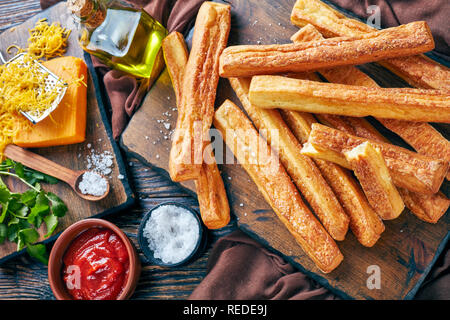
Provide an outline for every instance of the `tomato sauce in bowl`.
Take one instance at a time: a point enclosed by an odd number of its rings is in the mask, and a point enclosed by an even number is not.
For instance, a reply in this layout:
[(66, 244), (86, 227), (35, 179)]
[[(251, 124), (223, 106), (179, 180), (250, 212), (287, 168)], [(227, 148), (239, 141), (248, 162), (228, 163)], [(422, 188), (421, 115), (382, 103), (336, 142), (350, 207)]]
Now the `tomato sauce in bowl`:
[(98, 227), (93, 227), (85, 231), (75, 238), (70, 245), (64, 255), (62, 271), (64, 282), (69, 293), (75, 300), (115, 300), (122, 292), (126, 283), (129, 272), (129, 258), (126, 246), (117, 234), (110, 229)]

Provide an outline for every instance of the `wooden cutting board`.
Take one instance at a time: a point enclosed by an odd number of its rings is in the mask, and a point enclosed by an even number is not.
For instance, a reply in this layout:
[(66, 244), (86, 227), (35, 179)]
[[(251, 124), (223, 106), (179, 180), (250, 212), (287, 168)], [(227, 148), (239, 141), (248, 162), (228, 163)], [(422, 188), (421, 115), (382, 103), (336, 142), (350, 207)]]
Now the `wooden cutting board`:
[[(111, 188), (110, 192), (106, 198), (98, 202), (89, 202), (77, 196), (68, 185), (62, 182), (55, 185), (43, 185), (43, 188), (56, 194), (65, 202), (69, 210), (65, 217), (61, 219), (54, 236), (44, 241), (48, 242), (54, 240), (61, 231), (75, 222), (85, 218), (103, 216), (127, 208), (135, 201), (128, 182), (126, 170), (117, 144), (112, 138), (112, 134), (105, 108), (100, 98), (99, 83), (96, 75), (93, 71), (92, 63), (89, 56), (84, 54), (77, 42), (77, 32), (71, 18), (67, 12), (65, 3), (59, 3), (28, 20), (22, 24), (0, 34), (0, 50), (6, 59), (10, 58), (5, 49), (13, 44), (26, 48), (26, 43), (29, 36), (28, 29), (33, 28), (36, 21), (42, 18), (47, 18), (49, 23), (60, 22), (62, 26), (72, 30), (66, 55), (84, 58), (89, 68), (87, 99), (87, 129), (85, 142), (73, 145), (34, 149), (33, 151), (62, 165), (75, 170), (87, 169), (87, 159), (93, 154), (100, 154), (108, 151), (114, 156), (113, 160), (112, 173), (108, 175)], [(0, 246), (0, 263), (22, 252), (16, 252), (16, 243), (6, 243)], [(5, 179), (12, 190), (24, 191), (25, 187), (21, 182), (11, 179)], [(45, 230), (42, 226), (41, 235), (45, 234)]]
[[(323, 274), (305, 254), (268, 205), (246, 172), (237, 164), (221, 165), (222, 174), (232, 211), (237, 219), (240, 228), (272, 250), (282, 255), (287, 260), (320, 283), (345, 298), (364, 299), (408, 299), (412, 298), (449, 238), (450, 217), (448, 213), (435, 225), (422, 222), (406, 210), (398, 219), (385, 222), (386, 230), (376, 245), (371, 248), (362, 247), (350, 231), (344, 241), (337, 242), (345, 258), (342, 264), (330, 274)], [(171, 145), (170, 136), (176, 122), (175, 98), (168, 72), (164, 71), (129, 124), (122, 136), (121, 145), (146, 163), (151, 165), (167, 176), (169, 150)], [(295, 0), (233, 0), (229, 2), (232, 8), (232, 27), (228, 45), (241, 44), (255, 44), (288, 43), (290, 36), (299, 29), (290, 23), (290, 14)], [(368, 72), (383, 86), (405, 86), (404, 82), (382, 68), (374, 65), (367, 65), (362, 68)], [(226, 98), (241, 105), (226, 79), (220, 79), (216, 102), (216, 107), (220, 106)], [(381, 289), (370, 289), (366, 285), (375, 265), (379, 267), (381, 278)], [(398, 137), (377, 125), (393, 142), (404, 145)], [(181, 183), (188, 190), (195, 194), (193, 182)], [(440, 126), (449, 138), (448, 126)]]

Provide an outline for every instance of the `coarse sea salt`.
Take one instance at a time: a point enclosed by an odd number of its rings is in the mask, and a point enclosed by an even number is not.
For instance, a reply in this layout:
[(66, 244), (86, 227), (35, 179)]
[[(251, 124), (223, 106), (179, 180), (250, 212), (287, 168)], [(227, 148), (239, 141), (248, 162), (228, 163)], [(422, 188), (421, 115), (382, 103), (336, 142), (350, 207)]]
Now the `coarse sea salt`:
[(112, 170), (114, 155), (109, 151), (104, 151), (99, 153), (92, 149), (91, 148), (91, 153), (86, 157), (87, 165), (87, 169), (94, 171), (102, 175), (106, 176), (111, 174)]
[(104, 178), (99, 174), (95, 172), (91, 171), (86, 171), (83, 175), (81, 180), (78, 185), (78, 187), (82, 194), (86, 194), (96, 196), (102, 196), (107, 190), (107, 186), (108, 184), (105, 178)]
[(143, 229), (143, 236), (147, 239), (149, 247), (155, 258), (159, 259), (163, 262), (169, 264), (179, 263), (188, 257), (194, 250), (199, 238), (199, 223), (189, 210), (173, 205), (164, 205), (153, 210)]

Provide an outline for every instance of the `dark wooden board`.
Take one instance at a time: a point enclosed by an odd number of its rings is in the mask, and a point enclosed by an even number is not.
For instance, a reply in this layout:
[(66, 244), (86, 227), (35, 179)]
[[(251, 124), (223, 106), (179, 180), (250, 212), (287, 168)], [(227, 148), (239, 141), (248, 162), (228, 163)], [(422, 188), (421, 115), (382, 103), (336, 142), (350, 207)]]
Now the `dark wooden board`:
[[(49, 22), (60, 22), (62, 26), (72, 30), (66, 55), (84, 58), (89, 67), (88, 86), (87, 125), (85, 142), (73, 145), (34, 149), (33, 151), (71, 169), (80, 170), (87, 168), (87, 157), (91, 152), (88, 145), (97, 153), (108, 151), (114, 155), (114, 163), (112, 167), (112, 173), (108, 176), (111, 187), (110, 193), (104, 200), (97, 202), (89, 202), (78, 197), (69, 186), (61, 182), (56, 185), (43, 185), (44, 189), (55, 193), (61, 197), (70, 210), (61, 221), (54, 236), (44, 241), (48, 242), (54, 240), (61, 231), (75, 222), (85, 218), (103, 216), (128, 207), (133, 204), (134, 198), (127, 179), (127, 173), (117, 144), (113, 139), (105, 108), (100, 98), (98, 80), (91, 63), (89, 56), (84, 54), (77, 42), (77, 32), (71, 18), (67, 12), (65, 3), (59, 3), (33, 17), (21, 24), (3, 32), (0, 36), (0, 49), (6, 58), (11, 57), (4, 51), (8, 46), (14, 44), (25, 47), (29, 35), (27, 30), (34, 26), (36, 21), (42, 18), (47, 18)], [(0, 246), (0, 262), (17, 255), (15, 243), (7, 243)], [(8, 183), (13, 190), (23, 191), (24, 187), (21, 183), (15, 180), (8, 179)], [(124, 179), (119, 179), (119, 175), (123, 175)], [(43, 227), (40, 234), (45, 234)]]
[[(137, 230), (142, 217), (145, 213), (156, 205), (166, 201), (179, 201), (198, 210), (196, 201), (193, 197), (189, 196), (185, 190), (177, 186), (169, 180), (134, 158), (125, 154), (130, 183), (134, 190), (136, 197), (136, 205), (126, 210), (103, 217), (121, 228), (140, 250), (137, 241)], [(206, 251), (198, 260), (184, 267), (172, 269), (152, 265), (146, 262), (141, 254), (142, 272), (138, 285), (132, 299), (186, 299), (192, 291), (200, 282), (205, 275), (210, 251), (216, 241), (236, 228), (235, 219), (227, 227), (219, 230), (208, 231), (208, 247)], [(0, 299), (54, 299), (47, 277), (47, 267), (24, 253), (1, 264), (0, 269)], [(0, 3), (0, 33), (9, 26), (10, 16), (14, 12), (14, 23), (19, 24), (40, 11), (39, 0), (9, 0), (7, 4)], [(38, 9), (34, 11), (29, 9), (32, 4)], [(52, 244), (51, 242), (47, 246), (49, 251)]]
[[(450, 220), (448, 213), (434, 226), (419, 220), (406, 210), (399, 218), (392, 221), (386, 221), (386, 230), (376, 245), (371, 248), (362, 247), (349, 231), (346, 240), (337, 243), (344, 255), (344, 262), (330, 274), (322, 274), (304, 253), (267, 204), (246, 172), (238, 164), (222, 165), (221, 169), (231, 207), (240, 228), (285, 258), (320, 283), (345, 298), (364, 299), (411, 299), (448, 240)], [(147, 96), (143, 104), (134, 116), (122, 136), (121, 146), (155, 169), (167, 176), (168, 158), (171, 143), (170, 134), (176, 122), (175, 98), (168, 73), (164, 71)], [(290, 36), (299, 29), (290, 24), (289, 18), (295, 0), (270, 1), (266, 0), (228, 0), (232, 7), (232, 28), (228, 44), (288, 43)], [(374, 65), (366, 65), (361, 67), (383, 86), (402, 86), (406, 84), (384, 69)], [(239, 101), (230, 87), (226, 79), (220, 79), (216, 102), (216, 108), (226, 99), (230, 99), (240, 106)], [(367, 268), (374, 265), (380, 267), (381, 275), (381, 289), (369, 289), (366, 284), (370, 275)], [(195, 190), (192, 182), (180, 184), (195, 195)], [(398, 137), (384, 130), (392, 141), (404, 145)], [(444, 133), (448, 138), (448, 126), (440, 126)], [(167, 130), (163, 123), (171, 123)]]

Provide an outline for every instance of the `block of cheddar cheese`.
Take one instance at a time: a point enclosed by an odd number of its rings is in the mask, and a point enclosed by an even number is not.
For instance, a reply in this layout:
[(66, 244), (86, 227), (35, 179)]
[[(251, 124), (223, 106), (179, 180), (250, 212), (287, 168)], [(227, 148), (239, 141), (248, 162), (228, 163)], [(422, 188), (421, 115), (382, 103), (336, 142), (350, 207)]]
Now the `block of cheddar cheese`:
[[(13, 143), (22, 147), (46, 147), (71, 144), (82, 142), (85, 140), (87, 105), (87, 86), (84, 84), (87, 80), (87, 67), (84, 61), (78, 57), (65, 56), (43, 62), (44, 66), (68, 83), (68, 87), (62, 100), (56, 109), (46, 118), (40, 122), (27, 128), (21, 129), (13, 140)], [(82, 79), (84, 81), (76, 81)]]

